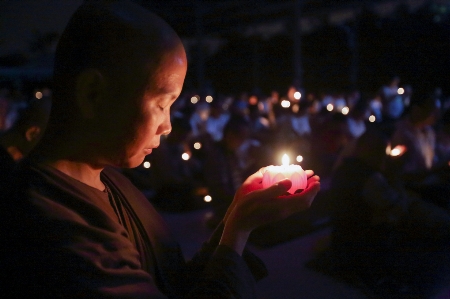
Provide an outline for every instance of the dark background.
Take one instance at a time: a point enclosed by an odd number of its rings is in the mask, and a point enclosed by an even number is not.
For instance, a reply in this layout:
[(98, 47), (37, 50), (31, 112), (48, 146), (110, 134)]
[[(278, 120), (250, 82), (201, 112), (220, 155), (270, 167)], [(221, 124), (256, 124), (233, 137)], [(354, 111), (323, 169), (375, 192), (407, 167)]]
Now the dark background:
[[(185, 90), (209, 90), (224, 94), (259, 91), (266, 94), (273, 90), (284, 93), (292, 83), (309, 92), (324, 93), (348, 92), (355, 88), (367, 94), (373, 93), (393, 75), (399, 75), (402, 85), (408, 84), (415, 88), (430, 90), (439, 86), (447, 96), (450, 91), (450, 1), (400, 0), (333, 1), (317, 0), (205, 1), (193, 0), (177, 1), (133, 0), (159, 15), (172, 25), (185, 42), (189, 61), (188, 75), (185, 84)], [(0, 55), (0, 83), (19, 78), (25, 83), (31, 81), (31, 85), (51, 85), (51, 70), (53, 50), (60, 33), (56, 31), (36, 32), (28, 42), (26, 50)], [(2, 0), (5, 6), (18, 5), (26, 1)], [(9, 70), (15, 68), (25, 68), (28, 73), (19, 75)], [(64, 8), (62, 4), (55, 5), (54, 15)], [(310, 25), (307, 29), (298, 25), (300, 20)], [(340, 21), (333, 21), (333, 17), (349, 15)], [(21, 20), (16, 26), (33, 26)], [(54, 17), (43, 17), (41, 22), (50, 22)], [(297, 51), (300, 62), (295, 62), (295, 51)], [(249, 28), (260, 28), (251, 34)], [(30, 75), (30, 64), (35, 72)]]

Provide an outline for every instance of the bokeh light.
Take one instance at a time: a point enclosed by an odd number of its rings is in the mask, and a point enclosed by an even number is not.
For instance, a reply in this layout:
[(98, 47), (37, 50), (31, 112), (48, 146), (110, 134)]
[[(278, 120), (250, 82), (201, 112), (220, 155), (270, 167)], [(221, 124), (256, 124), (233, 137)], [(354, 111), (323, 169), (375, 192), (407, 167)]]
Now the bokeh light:
[(200, 149), (202, 145), (201, 144), (200, 142), (195, 142), (193, 146), (194, 146), (194, 148), (198, 150), (199, 149)]
[(191, 97), (191, 103), (194, 104), (198, 103), (199, 99), (199, 96), (196, 95), (196, 96)]
[(289, 108), (290, 106), (290, 101), (286, 100), (282, 100), (281, 102), (281, 106), (284, 108)]
[(327, 110), (331, 112), (331, 110), (332, 112), (334, 108), (333, 104), (329, 103), (331, 104), (328, 104), (326, 108), (327, 108)]
[(346, 107), (343, 107), (341, 111), (343, 115), (347, 115), (349, 112), (349, 107), (345, 106)]

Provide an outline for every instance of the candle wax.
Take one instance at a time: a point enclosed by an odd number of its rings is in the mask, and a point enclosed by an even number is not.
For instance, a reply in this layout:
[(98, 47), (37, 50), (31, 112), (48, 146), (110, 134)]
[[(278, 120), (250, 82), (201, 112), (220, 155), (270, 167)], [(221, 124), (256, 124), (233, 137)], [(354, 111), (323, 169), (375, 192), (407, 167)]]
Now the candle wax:
[(292, 194), (299, 189), (305, 189), (307, 184), (307, 177), (305, 172), (300, 165), (287, 165), (275, 166), (271, 165), (266, 167), (263, 171), (263, 179), (262, 183), (264, 188), (270, 187), (272, 185), (286, 178), (292, 181), (292, 185), (288, 192)]

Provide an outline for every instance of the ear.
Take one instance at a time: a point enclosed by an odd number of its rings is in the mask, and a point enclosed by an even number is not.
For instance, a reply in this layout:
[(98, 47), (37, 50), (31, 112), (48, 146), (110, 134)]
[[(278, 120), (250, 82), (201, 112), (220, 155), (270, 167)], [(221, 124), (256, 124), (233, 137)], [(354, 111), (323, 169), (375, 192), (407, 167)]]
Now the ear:
[(99, 105), (102, 101), (105, 96), (106, 90), (106, 81), (103, 76), (98, 70), (94, 69), (87, 69), (79, 74), (77, 78), (76, 85), (76, 100), (81, 113), (86, 118), (91, 119), (95, 117), (95, 107)]
[(41, 128), (38, 126), (32, 126), (26, 130), (25, 135), (26, 140), (29, 142), (35, 141), (39, 136), (41, 132)]

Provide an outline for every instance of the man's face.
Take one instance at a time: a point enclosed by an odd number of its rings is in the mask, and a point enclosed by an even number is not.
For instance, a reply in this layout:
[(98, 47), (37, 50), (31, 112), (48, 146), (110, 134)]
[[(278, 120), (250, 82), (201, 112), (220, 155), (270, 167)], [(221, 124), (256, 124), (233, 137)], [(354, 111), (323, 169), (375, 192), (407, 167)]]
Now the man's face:
[(171, 132), (170, 113), (170, 108), (181, 92), (187, 68), (187, 64), (184, 49), (181, 48), (169, 54), (164, 55), (160, 64), (153, 71), (147, 82), (147, 88), (141, 97), (132, 103), (127, 103), (119, 108), (124, 110), (118, 112), (120, 116), (116, 124), (111, 126), (123, 133), (111, 132), (117, 136), (121, 136), (110, 142), (110, 146), (107, 164), (113, 164), (114, 166), (130, 168), (139, 166), (143, 161), (146, 155), (150, 154), (154, 148), (158, 147), (160, 143), (160, 137)]

